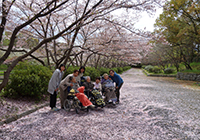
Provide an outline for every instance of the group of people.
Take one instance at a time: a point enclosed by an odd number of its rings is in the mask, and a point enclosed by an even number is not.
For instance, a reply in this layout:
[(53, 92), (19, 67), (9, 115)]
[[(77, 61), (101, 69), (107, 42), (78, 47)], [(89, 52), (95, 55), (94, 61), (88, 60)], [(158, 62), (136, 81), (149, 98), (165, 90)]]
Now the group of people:
[[(95, 107), (88, 98), (93, 90), (96, 90), (100, 92), (105, 96), (104, 100), (107, 104), (108, 103), (112, 102), (113, 104), (118, 103), (119, 103), (120, 95), (120, 90), (123, 84), (124, 83), (122, 78), (113, 70), (109, 70), (109, 76), (106, 72), (102, 77), (97, 77), (94, 83), (91, 82), (90, 76), (86, 76), (84, 82), (81, 81), (85, 72), (85, 67), (83, 66), (78, 70), (73, 70), (75, 71), (71, 74), (67, 75), (66, 77), (62, 79), (64, 73), (65, 67), (65, 65), (61, 64), (58, 69), (55, 70), (49, 82), (48, 89), (49, 94), (50, 92), (50, 104), (51, 110), (55, 111), (60, 110), (56, 107), (56, 103), (58, 91), (59, 89), (60, 91), (61, 109), (64, 109), (64, 102), (70, 90), (73, 89), (75, 92), (76, 97), (79, 99), (82, 104), (82, 106), (86, 108), (89, 107)], [(115, 82), (115, 87), (114, 85)]]

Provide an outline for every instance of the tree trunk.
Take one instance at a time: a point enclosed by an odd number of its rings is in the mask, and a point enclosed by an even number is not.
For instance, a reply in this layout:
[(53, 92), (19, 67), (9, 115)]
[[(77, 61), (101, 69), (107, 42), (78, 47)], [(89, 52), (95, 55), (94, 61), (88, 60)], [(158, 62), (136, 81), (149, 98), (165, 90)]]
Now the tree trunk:
[[(54, 1), (51, 1), (51, 2), (39, 12), (36, 14), (31, 18), (27, 21), (20, 25), (16, 27), (12, 33), (12, 37), (11, 35), (9, 46), (6, 52), (0, 59), (0, 64), (1, 64), (7, 59), (11, 52), (12, 48), (13, 48), (16, 37), (16, 36), (20, 30), (29, 25), (33, 22), (40, 17), (43, 17), (47, 15), (57, 9), (69, 1), (65, 1), (61, 3), (55, 7), (54, 7), (46, 12), (42, 14), (40, 13), (43, 11), (49, 8), (52, 3), (53, 5)], [(13, 0), (12, 5), (13, 3), (16, 0)]]
[(72, 41), (70, 45), (70, 49), (68, 51), (66, 55), (65, 63), (65, 65), (68, 60), (70, 56), (70, 54), (72, 51), (74, 44), (76, 38), (80, 29), (81, 25), (81, 24), (80, 22), (77, 26), (76, 31), (75, 29), (75, 34), (73, 36)]
[(184, 62), (184, 64), (186, 68), (186, 69), (191, 70), (192, 70), (192, 67), (190, 66), (191, 65), (186, 62)]
[(83, 64), (83, 53), (81, 53), (80, 60), (80, 66), (84, 65)]
[(100, 56), (99, 54), (95, 65), (95, 69), (99, 68), (98, 67), (98, 65), (100, 60)]
[(76, 63), (77, 68), (79, 65), (79, 63), (78, 58), (79, 60), (78, 56), (74, 56), (76, 57), (74, 58)]
[(85, 67), (89, 59), (93, 54), (92, 52), (90, 55), (88, 55), (84, 64)]
[(3, 43), (2, 37), (3, 39), (3, 34), (5, 27), (7, 19), (6, 21), (6, 19), (7, 15), (5, 9), (6, 9), (6, 5), (4, 4), (5, 0), (3, 0), (2, 3), (2, 17), (0, 27), (0, 43), (2, 41)]
[[(72, 59), (69, 57), (70, 62), (71, 62), (72, 66), (75, 66)], [(71, 63), (69, 63), (69, 64), (70, 64)]]
[(48, 50), (47, 46), (48, 48), (47, 43), (45, 43), (46, 56), (47, 60), (47, 65), (50, 66), (49, 55)]
[(17, 59), (12, 62), (12, 63), (4, 73), (4, 78), (1, 84), (0, 85), (0, 91), (7, 85), (9, 78), (10, 73), (12, 70), (17, 64), (21, 59), (21, 57), (18, 57)]

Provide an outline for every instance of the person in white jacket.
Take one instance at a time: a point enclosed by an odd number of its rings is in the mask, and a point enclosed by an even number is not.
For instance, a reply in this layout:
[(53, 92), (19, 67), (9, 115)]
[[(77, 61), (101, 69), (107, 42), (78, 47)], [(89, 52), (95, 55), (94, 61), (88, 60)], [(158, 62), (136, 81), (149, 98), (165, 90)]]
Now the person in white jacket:
[(58, 69), (55, 70), (49, 82), (48, 87), (48, 91), (50, 94), (50, 106), (52, 111), (56, 111), (60, 109), (56, 108), (56, 104), (57, 98), (58, 88), (60, 83), (62, 79), (62, 77), (64, 73), (63, 70), (64, 72), (65, 68), (64, 64), (61, 64)]
[(93, 83), (94, 85), (94, 89), (98, 90), (100, 93), (102, 91), (102, 87), (100, 77), (97, 77), (94, 83)]

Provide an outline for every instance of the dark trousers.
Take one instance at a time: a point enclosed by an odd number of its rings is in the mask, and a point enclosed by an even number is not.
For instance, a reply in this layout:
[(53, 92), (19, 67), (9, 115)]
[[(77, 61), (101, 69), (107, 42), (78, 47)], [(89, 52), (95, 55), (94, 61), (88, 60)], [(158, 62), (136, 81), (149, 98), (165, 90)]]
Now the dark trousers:
[(121, 83), (116, 90), (116, 93), (117, 101), (119, 101), (120, 95), (120, 90), (123, 84), (124, 83)]
[(57, 96), (57, 92), (55, 90), (53, 94), (50, 94), (50, 106), (51, 108), (56, 107)]

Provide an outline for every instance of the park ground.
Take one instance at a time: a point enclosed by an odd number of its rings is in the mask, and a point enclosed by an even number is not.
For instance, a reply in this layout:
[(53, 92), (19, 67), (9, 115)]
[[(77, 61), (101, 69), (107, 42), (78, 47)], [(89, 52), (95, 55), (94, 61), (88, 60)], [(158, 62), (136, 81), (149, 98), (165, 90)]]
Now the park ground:
[[(56, 139), (63, 140), (61, 139), (74, 140), (120, 140), (124, 139), (127, 140), (131, 139), (138, 140), (200, 140), (200, 88), (190, 81), (181, 81), (174, 78), (156, 77), (148, 77), (143, 73), (141, 69), (130, 69), (122, 74), (121, 76), (124, 80), (124, 84), (121, 90), (121, 97), (120, 104), (113, 106), (107, 106), (104, 108), (92, 109), (88, 112), (83, 111), (78, 114), (74, 111), (66, 112), (64, 109), (53, 113), (48, 106), (42, 108), (34, 112), (8, 124), (0, 125), (0, 139), (32, 139), (36, 140), (47, 139), (53, 140)], [(59, 101), (57, 105), (59, 108)]]

